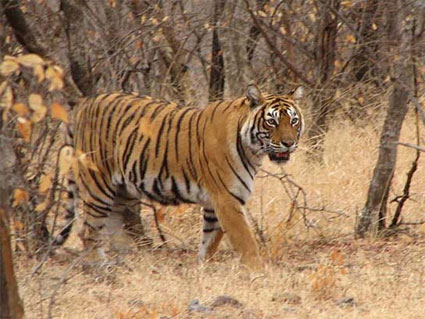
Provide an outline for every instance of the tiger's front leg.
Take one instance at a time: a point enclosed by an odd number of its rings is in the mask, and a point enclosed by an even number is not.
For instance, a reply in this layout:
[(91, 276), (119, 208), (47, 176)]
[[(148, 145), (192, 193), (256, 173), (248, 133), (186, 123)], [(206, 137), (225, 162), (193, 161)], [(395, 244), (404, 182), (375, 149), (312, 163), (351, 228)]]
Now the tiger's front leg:
[(212, 258), (215, 253), (224, 234), (221, 228), (217, 217), (213, 209), (208, 209), (202, 208), (203, 218), (203, 223), (202, 236), (201, 243), (199, 251), (199, 260), (206, 261)]
[(217, 197), (214, 203), (215, 211), (223, 233), (227, 235), (234, 249), (241, 257), (241, 262), (250, 268), (256, 270), (263, 269), (263, 264), (259, 252), (258, 244), (250, 227), (246, 219), (244, 211), (245, 211), (244, 206), (232, 198), (223, 198)]

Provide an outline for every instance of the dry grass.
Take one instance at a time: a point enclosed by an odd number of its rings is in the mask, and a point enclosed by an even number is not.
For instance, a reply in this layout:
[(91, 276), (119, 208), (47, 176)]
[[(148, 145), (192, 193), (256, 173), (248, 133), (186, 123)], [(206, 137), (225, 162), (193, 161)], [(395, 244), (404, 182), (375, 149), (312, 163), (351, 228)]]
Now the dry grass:
[[(307, 163), (305, 151), (300, 150), (284, 169), (306, 193), (308, 206), (315, 209), (305, 211), (294, 210), (291, 201), (276, 178), (270, 177), (258, 179), (249, 209), (265, 237), (263, 254), (268, 263), (264, 274), (253, 274), (239, 266), (227, 243), (223, 244), (216, 260), (206, 265), (197, 265), (196, 250), (200, 234), (200, 219), (196, 209), (172, 212), (163, 217), (162, 224), (170, 241), (168, 248), (133, 253), (125, 258), (125, 265), (98, 273), (83, 272), (80, 266), (71, 267), (79, 258), (63, 251), (47, 261), (40, 273), (30, 277), (31, 272), (37, 261), (20, 258), (16, 260), (21, 294), (24, 300), (27, 318), (48, 318), (50, 309), (53, 318), (144, 318), (242, 318), (247, 319), (270, 318), (424, 318), (423, 307), (425, 303), (424, 273), (425, 269), (425, 227), (412, 227), (390, 239), (370, 240), (355, 240), (352, 235), (356, 218), (365, 201), (368, 185), (378, 153), (379, 129), (382, 123), (381, 117), (375, 126), (357, 127), (343, 120), (332, 126), (326, 140), (324, 165)], [(422, 158), (411, 189), (412, 196), (403, 212), (403, 221), (421, 221), (425, 208), (425, 164)], [(397, 170), (392, 186), (391, 198), (401, 194), (407, 171), (414, 156), (414, 150), (400, 147)], [(409, 115), (402, 132), (401, 141), (414, 142), (414, 116)], [(242, 305), (228, 304), (212, 307), (211, 303), (219, 295), (228, 295), (238, 300)], [(210, 308), (207, 312), (194, 310), (188, 313), (188, 306), (195, 299), (199, 299), (201, 305)], [(66, 245), (80, 250), (80, 243), (74, 238)], [(268, 162), (264, 168), (274, 172), (281, 172)], [(390, 211), (394, 210), (396, 204), (391, 204)]]

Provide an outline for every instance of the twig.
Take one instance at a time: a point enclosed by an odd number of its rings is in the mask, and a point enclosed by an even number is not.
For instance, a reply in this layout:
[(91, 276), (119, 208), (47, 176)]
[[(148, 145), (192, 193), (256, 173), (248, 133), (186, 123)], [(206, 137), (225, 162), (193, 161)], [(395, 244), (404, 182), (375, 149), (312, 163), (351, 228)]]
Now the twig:
[(165, 237), (159, 224), (158, 216), (157, 214), (157, 210), (154, 204), (152, 204), (145, 202), (141, 201), (141, 204), (146, 206), (152, 209), (154, 217), (155, 225), (158, 232), (159, 236), (163, 243), (163, 245), (166, 245), (167, 241)]
[(425, 152), (425, 147), (420, 146), (415, 144), (410, 143), (398, 142), (397, 144), (411, 148), (416, 149), (416, 150), (421, 152)]

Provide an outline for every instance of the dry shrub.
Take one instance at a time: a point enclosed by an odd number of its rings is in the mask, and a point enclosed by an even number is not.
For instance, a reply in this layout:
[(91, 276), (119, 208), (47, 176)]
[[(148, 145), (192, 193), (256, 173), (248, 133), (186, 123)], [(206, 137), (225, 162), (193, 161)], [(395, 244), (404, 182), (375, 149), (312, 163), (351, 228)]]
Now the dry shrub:
[(312, 272), (309, 276), (311, 286), (311, 290), (315, 298), (324, 300), (335, 296), (336, 287), (338, 282), (339, 277), (347, 274), (347, 270), (344, 266), (345, 259), (344, 255), (341, 251), (337, 250), (333, 250), (330, 254), (329, 259), (326, 263), (319, 264), (317, 269)]

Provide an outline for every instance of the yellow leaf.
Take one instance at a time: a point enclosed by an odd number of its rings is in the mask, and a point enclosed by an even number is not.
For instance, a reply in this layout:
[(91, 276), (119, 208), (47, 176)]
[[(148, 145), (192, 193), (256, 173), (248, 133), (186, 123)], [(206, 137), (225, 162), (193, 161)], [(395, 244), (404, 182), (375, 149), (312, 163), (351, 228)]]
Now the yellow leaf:
[(13, 103), (12, 110), (19, 115), (17, 116), (24, 117), (30, 112), (28, 108), (25, 104), (21, 103), (15, 103), (14, 105)]
[(48, 203), (48, 199), (46, 198), (47, 199), (37, 205), (35, 208), (35, 211), (38, 212), (44, 211), (47, 207)]
[(353, 1), (351, 0), (344, 0), (346, 1), (342, 1), (341, 4), (343, 6), (347, 8), (349, 8), (353, 7)]
[(73, 163), (74, 157), (74, 149), (70, 146), (67, 145), (62, 147), (59, 152), (58, 165), (59, 171), (59, 175), (63, 176), (64, 175), (68, 173)]
[(46, 193), (49, 189), (52, 183), (52, 179), (51, 172), (50, 174), (44, 175), (41, 176), (40, 181), (39, 189), (39, 193), (43, 194)]
[(46, 78), (50, 81), (49, 91), (58, 90), (62, 89), (63, 87), (63, 71), (60, 67), (56, 66), (49, 66), (46, 71), (45, 74)]
[(4, 76), (8, 76), (19, 71), (19, 64), (14, 60), (5, 60), (1, 63), (0, 68), (0, 74)]
[(375, 22), (374, 24), (373, 22), (372, 26), (372, 30), (376, 31), (378, 28), (378, 27)]
[(13, 93), (11, 88), (5, 80), (0, 86), (0, 107), (7, 108), (7, 109), (11, 107), (13, 103)]
[(66, 110), (63, 106), (58, 103), (53, 103), (50, 109), (52, 118), (61, 120), (62, 121), (66, 123), (69, 123), (68, 114)]
[(31, 138), (32, 127), (32, 123), (28, 120), (22, 117), (18, 117), (17, 122), (17, 129), (23, 138), (25, 142), (30, 142)]
[(354, 35), (352, 34), (347, 34), (345, 38), (346, 41), (350, 43), (355, 43), (356, 41), (356, 39)]
[(258, 13), (259, 16), (263, 17), (267, 17), (267, 14), (263, 11), (259, 10)]
[(30, 67), (32, 68), (36, 66), (37, 65), (44, 65), (45, 63), (43, 59), (39, 56), (35, 54), (25, 54), (27, 55), (22, 55), (17, 58), (17, 62), (26, 67)]
[(42, 120), (45, 116), (47, 111), (47, 107), (43, 105), (43, 101), (41, 96), (37, 94), (30, 94), (29, 99), (29, 104), (30, 108), (34, 111), (33, 115), (31, 119), (34, 122), (38, 122)]
[(33, 69), (34, 74), (37, 78), (39, 84), (40, 83), (45, 79), (45, 75), (44, 68), (42, 65), (35, 65)]
[(28, 202), (29, 198), (29, 196), (28, 192), (20, 188), (16, 188), (14, 191), (13, 198), (13, 202), (12, 206), (15, 207), (19, 205), (19, 204), (23, 202), (24, 203)]

